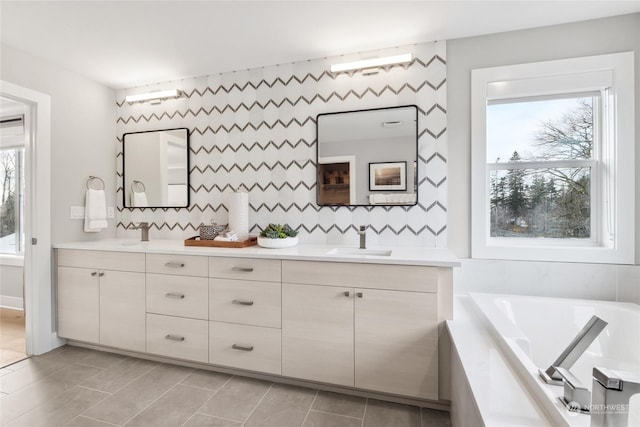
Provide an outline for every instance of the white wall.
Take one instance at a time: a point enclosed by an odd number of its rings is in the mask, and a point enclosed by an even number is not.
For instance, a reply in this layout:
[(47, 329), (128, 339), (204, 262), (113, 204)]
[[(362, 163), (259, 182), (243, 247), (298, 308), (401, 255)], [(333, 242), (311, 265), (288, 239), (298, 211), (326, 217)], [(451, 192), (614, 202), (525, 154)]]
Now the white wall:
[(108, 206), (115, 206), (116, 188), (116, 136), (115, 132), (116, 106), (114, 91), (85, 77), (41, 59), (3, 44), (0, 48), (0, 79), (27, 88), (38, 91), (51, 96), (51, 116), (52, 164), (51, 195), (52, 243), (70, 241), (100, 239), (115, 236), (115, 222), (111, 219), (109, 228), (99, 233), (83, 233), (83, 220), (69, 220), (69, 209), (71, 205), (84, 206), (85, 182), (89, 175), (100, 176), (105, 182)]
[(23, 266), (0, 265), (0, 306), (14, 308), (23, 309), (24, 305), (23, 296)]
[[(471, 156), (470, 75), (471, 69), (626, 51), (635, 51), (636, 131), (636, 189), (640, 187), (640, 29), (640, 13), (616, 17), (447, 41), (447, 117), (449, 136), (449, 162), (448, 235), (449, 247), (462, 259), (471, 257)], [(576, 264), (511, 262), (472, 260), (466, 261), (456, 274), (457, 291), (487, 291), (590, 298), (640, 302), (640, 227), (636, 227), (636, 266), (617, 266)], [(640, 196), (636, 196), (636, 223), (640, 223)]]

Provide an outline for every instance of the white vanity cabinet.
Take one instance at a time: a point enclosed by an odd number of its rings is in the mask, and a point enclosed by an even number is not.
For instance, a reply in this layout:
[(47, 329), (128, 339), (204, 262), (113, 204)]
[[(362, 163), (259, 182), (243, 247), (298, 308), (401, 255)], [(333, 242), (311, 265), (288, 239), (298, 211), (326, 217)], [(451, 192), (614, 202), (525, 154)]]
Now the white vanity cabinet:
[(281, 260), (241, 258), (211, 257), (209, 261), (209, 344), (209, 363), (280, 375), (281, 369)]
[(57, 296), (58, 312), (58, 334), (62, 337), (129, 350), (145, 351), (145, 255), (137, 253), (69, 250), (58, 250)]
[(446, 273), (432, 267), (297, 261), (283, 261), (282, 375), (363, 389), (433, 400), (438, 400), (438, 330), (441, 316), (451, 311), (449, 306), (439, 304), (437, 290)]

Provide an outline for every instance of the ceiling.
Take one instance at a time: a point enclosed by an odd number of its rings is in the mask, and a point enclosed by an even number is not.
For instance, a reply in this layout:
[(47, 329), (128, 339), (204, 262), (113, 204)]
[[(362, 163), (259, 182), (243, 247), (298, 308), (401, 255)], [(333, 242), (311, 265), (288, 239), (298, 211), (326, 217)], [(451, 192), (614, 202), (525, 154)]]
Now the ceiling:
[(0, 36), (2, 43), (50, 61), (115, 89), (198, 76), (437, 40), (442, 40), (640, 12), (640, 1), (346, 1), (44, 1), (10, 1), (0, 0)]

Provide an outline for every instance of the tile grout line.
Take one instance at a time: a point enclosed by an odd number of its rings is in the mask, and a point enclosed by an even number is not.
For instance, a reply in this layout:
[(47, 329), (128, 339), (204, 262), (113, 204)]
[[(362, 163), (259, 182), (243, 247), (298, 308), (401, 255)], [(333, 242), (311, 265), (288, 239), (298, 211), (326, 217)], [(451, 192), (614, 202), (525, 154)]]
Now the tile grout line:
[(312, 408), (311, 411), (315, 412), (324, 413), (322, 414), (336, 415), (342, 417), (358, 420), (362, 420), (362, 418), (353, 416), (345, 415), (333, 412), (315, 409)]
[(271, 383), (271, 384), (268, 389), (261, 398), (258, 402), (253, 409), (242, 423), (241, 426), (244, 427), (246, 423), (250, 418), (252, 414), (253, 414), (263, 401), (267, 394), (272, 390), (274, 383)]
[(95, 421), (118, 427), (122, 427), (120, 425), (111, 423), (103, 420), (99, 420), (85, 415), (79, 414), (67, 422), (67, 424), (76, 419), (80, 417), (82, 417)]
[[(190, 419), (196, 414), (212, 399), (236, 376), (232, 375), (231, 375), (218, 390), (215, 390), (213, 395), (208, 399), (197, 409), (196, 410), (189, 419)], [(193, 372), (187, 376), (188, 377), (183, 378), (179, 384), (182, 384), (182, 380), (183, 381), (190, 376)], [(202, 414), (207, 415), (209, 414), (202, 413)], [(207, 390), (212, 391), (214, 390), (211, 390), (207, 389)]]
[(228, 418), (212, 415), (202, 412), (195, 411), (194, 415), (198, 414), (199, 415), (207, 416), (208, 417), (222, 420), (232, 422), (236, 424), (241, 424), (244, 422), (234, 419)]
[(361, 427), (364, 427), (365, 417), (366, 419), (366, 413), (369, 401), (369, 398), (366, 398), (365, 403), (364, 411), (363, 411)]
[[(136, 377), (132, 379), (128, 382), (118, 389), (112, 392), (108, 392), (103, 390), (95, 389), (89, 387), (83, 386), (82, 387), (88, 388), (92, 390), (101, 391), (112, 394), (113, 395), (120, 391), (129, 385), (143, 376), (147, 374), (158, 367), (162, 365), (159, 364), (158, 365), (150, 367), (150, 369), (146, 370)], [(93, 378), (94, 377), (91, 377), (86, 380)], [(101, 373), (99, 373), (95, 375), (99, 375)], [(103, 372), (105, 371), (104, 369)]]
[(304, 426), (305, 423), (308, 417), (317, 398), (319, 393), (319, 390), (316, 390), (314, 396), (314, 397), (301, 424), (301, 427)]
[(191, 371), (184, 376), (163, 393), (158, 396), (157, 398), (152, 401), (146, 406), (141, 410), (136, 413), (122, 424), (123, 426), (125, 425), (138, 415), (145, 411), (147, 409), (165, 395), (175, 388), (180, 382), (194, 371), (192, 367)]

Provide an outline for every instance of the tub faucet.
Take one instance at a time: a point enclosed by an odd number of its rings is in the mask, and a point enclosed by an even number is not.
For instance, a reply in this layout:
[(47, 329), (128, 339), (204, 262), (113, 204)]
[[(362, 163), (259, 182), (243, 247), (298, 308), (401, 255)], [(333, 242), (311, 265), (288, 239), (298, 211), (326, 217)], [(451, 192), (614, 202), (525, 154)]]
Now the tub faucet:
[(149, 232), (150, 226), (148, 222), (141, 222), (136, 226), (134, 226), (134, 229), (140, 229), (141, 231), (141, 241), (149, 241)]
[(359, 234), (360, 241), (359, 239), (359, 248), (362, 249), (366, 249), (366, 229), (367, 227), (363, 225), (359, 226), (359, 231), (356, 232)]
[(627, 427), (629, 422), (629, 403), (632, 396), (636, 394), (640, 393), (640, 375), (627, 372), (615, 371), (600, 367), (594, 367), (593, 372), (591, 414), (591, 427)]
[(594, 315), (552, 364), (551, 366), (544, 371), (540, 370), (539, 373), (543, 380), (549, 384), (559, 385), (563, 385), (563, 377), (557, 370), (557, 368), (563, 368), (569, 370), (577, 360), (581, 356), (607, 325), (607, 322)]

